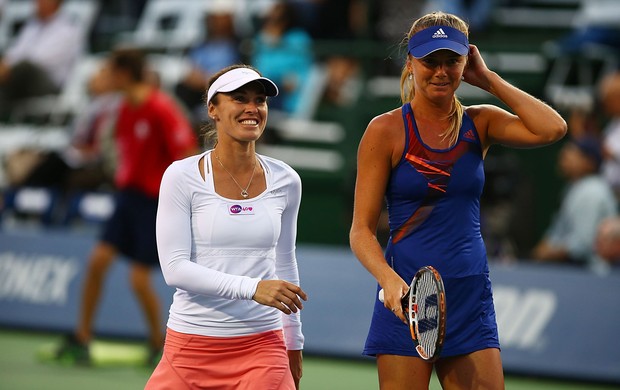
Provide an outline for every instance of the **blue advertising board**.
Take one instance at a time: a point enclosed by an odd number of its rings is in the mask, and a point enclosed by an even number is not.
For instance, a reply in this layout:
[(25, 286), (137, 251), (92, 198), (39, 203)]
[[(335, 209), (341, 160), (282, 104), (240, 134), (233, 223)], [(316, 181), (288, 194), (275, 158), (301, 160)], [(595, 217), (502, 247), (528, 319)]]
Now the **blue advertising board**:
[[(580, 269), (559, 266), (509, 265), (492, 264), (491, 270), (504, 367), (507, 372), (620, 383), (620, 342), (617, 337), (620, 326), (620, 273), (599, 276)], [(87, 256), (94, 242), (93, 235), (62, 231), (1, 231), (0, 236), (0, 326), (70, 332), (76, 323)], [(309, 296), (302, 314), (307, 353), (360, 358), (369, 324), (376, 293), (376, 282), (354, 257), (348, 248), (300, 245), (297, 250), (302, 286)], [(95, 322), (95, 332), (99, 335), (141, 338), (146, 337), (147, 329), (139, 307), (130, 289), (126, 262), (118, 261), (111, 267)], [(165, 323), (174, 290), (166, 285), (160, 272), (156, 268), (153, 279), (162, 303), (162, 328)]]

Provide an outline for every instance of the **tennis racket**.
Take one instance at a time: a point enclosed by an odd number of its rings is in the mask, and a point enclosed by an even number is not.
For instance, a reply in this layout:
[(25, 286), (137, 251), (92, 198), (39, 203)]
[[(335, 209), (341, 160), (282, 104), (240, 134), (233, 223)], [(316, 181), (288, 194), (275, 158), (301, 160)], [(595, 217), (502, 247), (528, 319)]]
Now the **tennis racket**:
[[(443, 345), (445, 334), (446, 312), (446, 301), (442, 277), (432, 266), (426, 266), (419, 269), (411, 282), (409, 291), (401, 299), (403, 311), (408, 321), (411, 334), (416, 350), (421, 358), (431, 362), (439, 358)], [(384, 303), (384, 292), (382, 288), (379, 292), (379, 300)]]

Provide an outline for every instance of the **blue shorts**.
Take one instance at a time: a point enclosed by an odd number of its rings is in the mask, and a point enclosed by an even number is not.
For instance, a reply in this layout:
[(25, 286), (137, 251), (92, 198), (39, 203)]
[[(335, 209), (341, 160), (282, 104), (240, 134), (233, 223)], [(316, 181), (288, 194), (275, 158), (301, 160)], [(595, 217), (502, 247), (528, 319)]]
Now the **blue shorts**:
[(135, 190), (120, 190), (115, 197), (115, 209), (110, 219), (106, 222), (101, 236), (101, 240), (112, 245), (130, 261), (151, 266), (159, 265), (157, 249), (155, 228), (158, 200)]
[[(446, 357), (466, 354), (483, 349), (500, 347), (490, 279), (488, 274), (481, 274), (465, 277), (448, 279), (444, 278), (444, 285), (446, 293), (446, 335), (441, 356)], [(411, 356), (417, 356), (408, 326), (400, 321), (391, 311), (385, 308), (383, 303), (377, 300), (375, 304), (370, 328), (363, 354), (373, 356), (380, 354)]]

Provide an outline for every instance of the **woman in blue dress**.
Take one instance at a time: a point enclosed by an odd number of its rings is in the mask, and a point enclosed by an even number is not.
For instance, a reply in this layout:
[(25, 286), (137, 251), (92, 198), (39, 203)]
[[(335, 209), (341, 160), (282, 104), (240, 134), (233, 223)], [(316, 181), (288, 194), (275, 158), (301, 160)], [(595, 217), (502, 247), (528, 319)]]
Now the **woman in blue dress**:
[[(381, 389), (428, 389), (433, 366), (444, 389), (503, 389), (504, 382), (487, 256), (480, 230), (480, 200), (484, 183), (483, 160), (492, 144), (523, 148), (536, 147), (553, 143), (565, 135), (567, 127), (561, 116), (548, 105), (508, 83), (487, 67), (477, 47), (468, 43), (468, 24), (452, 14), (434, 12), (423, 16), (414, 22), (407, 36), (407, 58), (401, 74), (401, 94), (403, 106), (377, 116), (368, 125), (359, 146), (353, 222), (350, 234), (351, 248), (361, 263), (376, 279), (385, 294), (384, 302), (376, 301), (364, 354), (376, 357)], [(427, 264), (435, 267), (443, 277), (446, 293), (447, 317), (445, 343), (441, 357), (434, 364), (423, 360), (416, 353), (400, 303), (416, 271)], [(454, 93), (463, 81), (488, 92), (504, 103), (511, 112), (490, 104), (463, 106)], [(385, 252), (376, 237), (376, 231), (385, 199), (388, 208), (390, 235)]]

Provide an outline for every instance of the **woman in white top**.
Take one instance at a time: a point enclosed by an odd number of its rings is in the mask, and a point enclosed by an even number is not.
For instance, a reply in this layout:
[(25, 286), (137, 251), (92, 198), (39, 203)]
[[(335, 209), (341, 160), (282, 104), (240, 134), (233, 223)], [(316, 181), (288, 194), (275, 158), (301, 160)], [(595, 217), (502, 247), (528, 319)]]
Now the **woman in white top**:
[(268, 113), (267, 96), (277, 96), (278, 90), (274, 83), (247, 65), (235, 65), (224, 69), (213, 76), (209, 85), (206, 102), (217, 140), (213, 150), (172, 163), (162, 179), (157, 220), (157, 242), (163, 274), (167, 284), (176, 288), (170, 311), (163, 357), (146, 385), (147, 389), (175, 388), (229, 389), (298, 389), (302, 371), (303, 337), (299, 312), (307, 295), (300, 287), (295, 251), (297, 217), (301, 198), (301, 180), (297, 173), (285, 163), (256, 153), (255, 144), (265, 129)]

